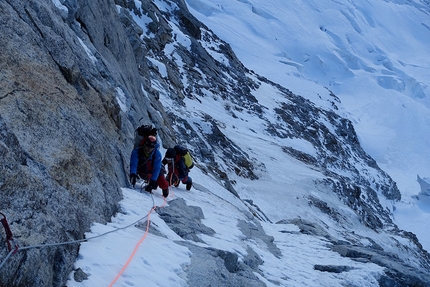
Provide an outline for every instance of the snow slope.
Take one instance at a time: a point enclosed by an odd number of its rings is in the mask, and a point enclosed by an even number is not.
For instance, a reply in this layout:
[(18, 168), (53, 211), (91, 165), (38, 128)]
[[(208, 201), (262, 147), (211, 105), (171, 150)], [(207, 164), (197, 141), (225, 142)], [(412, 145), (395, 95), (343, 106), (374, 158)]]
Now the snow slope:
[[(191, 12), (211, 29), (222, 39), (230, 44), (240, 60), (249, 68), (275, 82), (279, 83), (294, 92), (317, 103), (326, 101), (328, 97), (326, 88), (330, 90), (341, 100), (340, 113), (352, 121), (363, 147), (396, 182), (402, 194), (403, 201), (398, 203), (395, 215), (396, 223), (403, 229), (416, 233), (425, 247), (430, 251), (430, 240), (423, 225), (430, 220), (428, 209), (415, 196), (421, 191), (416, 180), (417, 174), (425, 177), (430, 175), (430, 88), (430, 7), (428, 1), (365, 1), (343, 2), (327, 0), (316, 1), (250, 0), (237, 1), (221, 0), (186, 0)], [(411, 221), (410, 212), (415, 220)]]

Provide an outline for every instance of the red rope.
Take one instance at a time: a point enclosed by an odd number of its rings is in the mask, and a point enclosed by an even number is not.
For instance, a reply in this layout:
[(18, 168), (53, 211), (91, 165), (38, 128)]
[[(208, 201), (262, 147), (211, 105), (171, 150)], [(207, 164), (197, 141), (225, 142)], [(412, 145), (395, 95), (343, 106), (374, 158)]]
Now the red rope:
[[(154, 206), (148, 213), (147, 217), (147, 221), (146, 230), (144, 234), (137, 244), (136, 245), (133, 251), (129, 257), (125, 264), (117, 275), (114, 279), (109, 285), (109, 287), (112, 287), (114, 284), (119, 278), (123, 273), (128, 266), (131, 261), (134, 257), (140, 245), (146, 238), (149, 231), (150, 221), (150, 215), (157, 207), (158, 206)], [(166, 198), (162, 197), (164, 198), (164, 202), (162, 206), (159, 207), (163, 207), (165, 206), (167, 202)]]

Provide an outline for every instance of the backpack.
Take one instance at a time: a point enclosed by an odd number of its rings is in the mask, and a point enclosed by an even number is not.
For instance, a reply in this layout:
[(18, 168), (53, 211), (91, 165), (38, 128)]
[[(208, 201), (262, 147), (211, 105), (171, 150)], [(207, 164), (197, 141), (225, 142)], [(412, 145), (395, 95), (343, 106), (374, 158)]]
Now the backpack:
[(177, 154), (181, 155), (183, 158), (187, 169), (192, 169), (194, 165), (192, 156), (191, 155), (188, 149), (180, 145), (176, 145), (174, 148)]
[(134, 147), (134, 148), (139, 147), (143, 139), (151, 135), (156, 136), (157, 134), (157, 129), (151, 125), (142, 125), (135, 130)]

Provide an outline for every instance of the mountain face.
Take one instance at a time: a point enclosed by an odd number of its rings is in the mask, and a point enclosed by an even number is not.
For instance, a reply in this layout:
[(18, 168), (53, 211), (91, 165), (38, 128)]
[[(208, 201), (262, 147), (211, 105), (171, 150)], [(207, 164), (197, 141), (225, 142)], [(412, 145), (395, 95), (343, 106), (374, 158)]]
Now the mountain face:
[[(278, 144), (285, 156), (295, 159), (324, 175), (313, 180), (313, 185), (336, 194), (343, 208), (332, 206), (320, 198), (308, 196), (308, 203), (328, 216), (348, 233), (355, 228), (343, 215), (345, 208), (355, 214), (360, 224), (377, 233), (400, 238), (396, 255), (377, 244), (363, 246), (344, 237), (332, 237), (321, 225), (298, 218), (284, 219), (297, 225), (303, 233), (326, 237), (335, 253), (380, 265), (386, 269), (386, 276), (380, 279), (380, 286), (429, 286), (430, 259), (414, 235), (399, 229), (393, 224), (389, 208), (380, 203), (380, 198), (390, 201), (400, 200), (400, 193), (395, 183), (361, 147), (351, 122), (336, 113), (339, 99), (331, 92), (330, 108), (324, 108), (249, 70), (238, 60), (229, 45), (191, 15), (183, 0), (139, 1), (59, 0), (0, 1), (1, 38), (0, 67), (0, 154), (1, 158), (0, 189), (2, 197), (0, 211), (6, 215), (16, 243), (21, 247), (83, 239), (92, 222), (106, 223), (118, 210), (118, 202), (122, 197), (120, 187), (128, 185), (128, 167), (134, 129), (144, 123), (157, 126), (164, 149), (182, 141), (193, 151), (198, 168), (222, 182), (226, 190), (239, 197), (235, 184), (241, 179), (258, 180), (267, 173), (264, 162), (259, 161), (235, 139), (235, 129), (226, 127), (223, 117), (256, 133), (256, 137), (307, 142), (313, 149), (312, 153), (292, 145)], [(10, 256), (1, 269), (0, 286), (64, 286), (78, 252), (78, 243), (20, 251)], [(272, 221), (248, 198), (246, 202), (255, 217), (249, 221)], [(259, 97), (262, 89), (276, 95), (274, 107), (263, 104)], [(218, 109), (219, 118), (210, 110), (192, 109), (193, 105), (210, 106), (211, 101)], [(339, 266), (316, 266), (324, 271), (339, 272)], [(206, 250), (190, 245), (193, 252), (203, 254)], [(6, 248), (1, 248), (0, 258), (6, 258), (9, 252)], [(0, 246), (6, 246), (6, 235), (1, 233)], [(265, 286), (259, 280), (254, 281), (251, 286)], [(217, 250), (220, 257), (234, 256)], [(247, 123), (244, 114), (256, 120)], [(169, 215), (168, 209), (163, 217), (173, 216), (175, 210)], [(185, 228), (172, 225), (172, 231)], [(403, 260), (409, 256), (415, 260)]]

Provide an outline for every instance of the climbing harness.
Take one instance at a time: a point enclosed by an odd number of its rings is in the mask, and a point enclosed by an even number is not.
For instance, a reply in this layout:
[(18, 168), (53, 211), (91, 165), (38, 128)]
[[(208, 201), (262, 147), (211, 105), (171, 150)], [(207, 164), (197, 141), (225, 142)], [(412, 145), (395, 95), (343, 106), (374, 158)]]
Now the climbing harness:
[[(171, 173), (168, 169), (167, 175), (171, 174), (170, 175), (170, 177), (168, 177), (169, 186), (173, 186), (177, 187), (179, 184), (179, 178), (178, 180), (177, 176), (175, 181), (173, 181), (174, 176), (176, 176), (175, 173), (175, 159), (173, 158), (171, 159), (167, 159), (167, 161), (171, 161), (170, 166), (171, 164)], [(169, 167), (169, 162), (168, 165)]]

